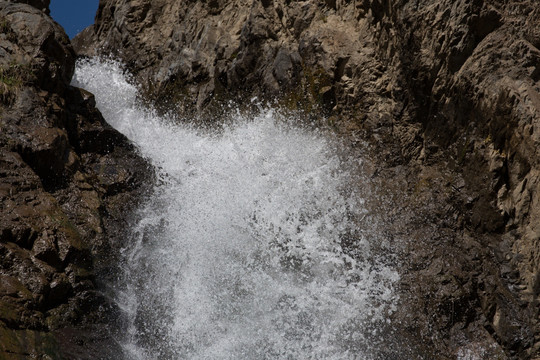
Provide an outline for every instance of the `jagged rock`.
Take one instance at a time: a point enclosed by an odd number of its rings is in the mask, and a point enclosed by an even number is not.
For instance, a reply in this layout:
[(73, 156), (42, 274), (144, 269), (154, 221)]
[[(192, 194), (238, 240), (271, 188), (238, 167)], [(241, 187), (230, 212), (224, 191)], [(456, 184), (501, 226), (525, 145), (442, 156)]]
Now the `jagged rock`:
[[(35, 356), (42, 358), (73, 358), (73, 354), (88, 354), (76, 358), (96, 358), (96, 352), (112, 358), (114, 353), (119, 354), (118, 346), (111, 339), (116, 309), (97, 287), (97, 274), (114, 268), (112, 248), (123, 238), (118, 237), (126, 223), (125, 217), (142, 189), (141, 185), (152, 181), (149, 169), (128, 140), (109, 126), (96, 108), (93, 95), (69, 85), (74, 69), (75, 54), (63, 29), (48, 16), (48, 1), (14, 2), (0, 1), (0, 305), (0, 358), (19, 359)], [(81, 342), (66, 333), (85, 334), (91, 341)], [(106, 163), (107, 174), (99, 167)], [(98, 336), (90, 334), (99, 329)]]
[(540, 5), (535, 1), (497, 0), (355, 1), (193, 1), (188, 3), (140, 0), (102, 0), (99, 6), (96, 23), (74, 39), (74, 46), (80, 55), (112, 54), (123, 61), (153, 100), (167, 99), (166, 107), (185, 112), (216, 113), (221, 102), (231, 99), (240, 102), (256, 97), (277, 102), (281, 106), (308, 111), (321, 110), (343, 136), (367, 139), (373, 148), (373, 181), (380, 187), (381, 198), (391, 197), (390, 206), (374, 202), (373, 207), (383, 209), (389, 231), (404, 241), (402, 286), (403, 311), (397, 316), (407, 330), (400, 335), (426, 352), (428, 358), (450, 358), (484, 350), (485, 357), (536, 358), (540, 352), (539, 302), (540, 176)]
[(28, 4), (40, 10), (41, 10), (47, 14), (51, 13), (50, 12), (49, 8), (50, 0), (10, 0), (13, 2)]

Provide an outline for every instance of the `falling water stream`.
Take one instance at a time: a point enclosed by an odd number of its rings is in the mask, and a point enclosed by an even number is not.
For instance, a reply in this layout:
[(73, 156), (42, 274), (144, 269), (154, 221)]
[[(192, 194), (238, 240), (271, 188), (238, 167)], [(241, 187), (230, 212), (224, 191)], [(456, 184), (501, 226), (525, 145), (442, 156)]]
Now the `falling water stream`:
[(304, 125), (272, 109), (263, 109), (249, 117), (231, 109), (229, 124), (210, 131), (184, 119), (160, 117), (137, 100), (137, 91), (118, 63), (93, 59), (78, 62), (73, 83), (95, 94), (97, 105), (108, 122), (134, 142), (154, 167), (157, 180), (152, 193), (138, 211), (140, 220), (128, 236), (130, 245), (122, 251), (126, 264), (118, 284), (113, 284), (116, 300), (126, 319), (124, 335), (119, 339), (128, 359), (371, 359), (375, 357), (374, 338), (386, 336), (381, 329), (389, 326), (389, 315), (395, 310), (396, 298), (393, 288), (398, 279), (396, 269), (386, 263), (384, 254), (374, 250), (382, 240), (364, 203), (368, 189), (361, 172), (361, 158), (347, 155), (340, 141), (328, 131)]

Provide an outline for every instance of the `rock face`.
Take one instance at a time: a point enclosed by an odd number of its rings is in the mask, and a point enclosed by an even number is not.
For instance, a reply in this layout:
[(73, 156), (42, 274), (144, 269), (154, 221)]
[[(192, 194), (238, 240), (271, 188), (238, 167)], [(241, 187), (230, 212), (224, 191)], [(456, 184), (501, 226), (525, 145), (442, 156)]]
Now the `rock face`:
[[(396, 341), (407, 358), (495, 358), (536, 359), (540, 357), (539, 293), (540, 289), (540, 4), (531, 0), (435, 0), (407, 1), (359, 0), (354, 1), (222, 0), (197, 1), (101, 0), (95, 23), (73, 41), (79, 55), (111, 54), (122, 59), (131, 70), (150, 99), (162, 108), (213, 116), (225, 101), (245, 102), (255, 96), (285, 108), (320, 115), (355, 146), (360, 139), (372, 145), (366, 170), (381, 193), (368, 204), (385, 218), (387, 236), (398, 248), (402, 270), (401, 309), (394, 317)], [(47, 16), (49, 0), (0, 2), (0, 358), (17, 359), (37, 357), (91, 359), (116, 357), (117, 348), (108, 335), (117, 312), (97, 280), (114, 276), (114, 250), (122, 244), (127, 211), (152, 178), (145, 164), (129, 142), (107, 125), (95, 107), (93, 95), (69, 85), (76, 56), (63, 30)]]
[(69, 85), (74, 69), (75, 54), (63, 29), (47, 15), (49, 1), (0, 2), (0, 359), (52, 358), (87, 359), (113, 358), (119, 349), (110, 339), (108, 324), (118, 313), (97, 282), (107, 276), (112, 265), (106, 254), (122, 240), (120, 232), (126, 221), (126, 211), (135, 200), (135, 194), (142, 191), (141, 184), (151, 178), (146, 165), (126, 138), (110, 127), (96, 109), (93, 94)]
[(403, 312), (398, 317), (406, 329), (401, 336), (431, 359), (463, 357), (534, 359), (540, 357), (539, 299), (540, 282), (540, 4), (533, 0), (443, 0), (399, 1), (367, 0), (345, 1), (231, 0), (193, 1), (101, 0), (95, 22), (73, 41), (77, 52), (82, 55), (111, 54), (125, 62), (145, 89), (166, 107), (176, 106), (183, 112), (215, 113), (224, 100), (242, 101), (257, 96), (288, 108), (326, 113), (328, 121), (346, 136), (369, 140), (373, 151), (373, 179), (381, 187), (381, 198), (391, 201), (385, 212), (391, 235), (404, 243), (402, 285)]

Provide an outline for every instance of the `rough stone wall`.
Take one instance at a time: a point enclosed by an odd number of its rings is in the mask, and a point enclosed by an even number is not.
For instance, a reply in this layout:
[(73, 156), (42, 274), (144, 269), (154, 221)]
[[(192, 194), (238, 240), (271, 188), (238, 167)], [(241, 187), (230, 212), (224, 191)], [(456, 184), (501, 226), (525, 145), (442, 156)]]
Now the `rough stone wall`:
[(405, 325), (402, 337), (427, 349), (424, 353), (440, 358), (483, 352), (485, 358), (507, 357), (523, 359), (539, 358), (540, 230), (539, 166), (540, 112), (540, 5), (537, 1), (489, 0), (365, 0), (347, 1), (225, 0), (178, 2), (135, 0), (101, 0), (95, 24), (73, 40), (77, 52), (82, 55), (111, 54), (122, 59), (156, 101), (168, 100), (167, 108), (179, 105), (180, 112), (215, 112), (221, 102), (233, 99), (239, 103), (256, 96), (289, 108), (324, 113), (328, 122), (348, 138), (368, 140), (373, 149), (372, 177), (381, 189), (381, 202), (392, 236), (406, 244), (403, 253), (402, 296), (404, 309), (399, 320)]
[(338, 99), (351, 103), (362, 94), (374, 92), (374, 88), (387, 85), (383, 80), (381, 85), (373, 83), (366, 84), (365, 89), (356, 89), (350, 77), (367, 82), (365, 74), (375, 77), (383, 75), (382, 65), (375, 59), (369, 18), (360, 15), (354, 4), (343, 4), (338, 8), (312, 2), (295, 2), (223, 1), (207, 2), (125, 1), (101, 1), (96, 18), (96, 23), (74, 39), (74, 45), (80, 55), (111, 54), (121, 58), (138, 77), (142, 86), (157, 98), (183, 102), (187, 110), (195, 109), (201, 111), (212, 103), (234, 99), (249, 99), (255, 96), (267, 99), (278, 97), (285, 99), (289, 107), (307, 109), (323, 104), (324, 110), (331, 110)]
[(476, 294), (486, 321), (485, 326), (510, 354), (520, 358), (539, 357), (538, 299), (540, 219), (539, 186), (540, 86), (540, 54), (538, 32), (540, 4), (526, 1), (476, 1), (410, 2), (402, 1), (385, 8), (381, 16), (379, 35), (383, 51), (395, 51), (399, 56), (387, 60), (400, 67), (410, 111), (422, 126), (423, 147), (419, 159), (422, 165), (444, 166), (463, 176), (464, 191), (471, 200), (463, 199), (457, 207), (465, 214), (465, 229), (484, 239), (481, 243), (493, 257), (484, 261), (489, 276), (477, 282)]
[[(50, 358), (91, 359), (116, 357), (118, 348), (110, 338), (108, 325), (117, 315), (117, 310), (98, 286), (98, 281), (112, 275), (109, 271), (114, 266), (105, 255), (122, 240), (120, 232), (126, 221), (126, 211), (135, 200), (133, 194), (142, 191), (141, 184), (151, 179), (146, 165), (126, 138), (110, 127), (96, 109), (93, 94), (69, 85), (74, 69), (75, 54), (64, 30), (45, 13), (27, 4), (0, 1), (0, 359)], [(48, 1), (42, 1), (39, 6), (48, 6)]]

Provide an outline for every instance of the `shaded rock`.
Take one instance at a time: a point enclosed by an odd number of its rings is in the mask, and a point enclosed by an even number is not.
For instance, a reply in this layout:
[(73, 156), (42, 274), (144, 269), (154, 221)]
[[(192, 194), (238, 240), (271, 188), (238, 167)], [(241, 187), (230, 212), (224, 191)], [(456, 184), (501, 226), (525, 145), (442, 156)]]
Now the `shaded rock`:
[(12, 2), (16, 2), (21, 3), (28, 4), (38, 9), (43, 11), (47, 14), (51, 13), (50, 12), (49, 8), (50, 0), (12, 0)]
[[(75, 358), (73, 354), (92, 353), (94, 357), (100, 347), (109, 359), (120, 352), (118, 345), (110, 339), (118, 311), (103, 294), (96, 275), (114, 267), (112, 247), (116, 244), (144, 183), (151, 183), (152, 177), (147, 165), (127, 139), (109, 126), (96, 108), (92, 95), (69, 85), (74, 69), (75, 54), (63, 29), (38, 8), (48, 5), (48, 1), (28, 2), (37, 8), (21, 3), (1, 1), (0, 6), (0, 179), (0, 337), (0, 358), (14, 359), (39, 358)], [(65, 331), (85, 333), (95, 346), (64, 336)], [(108, 163), (106, 182), (98, 165)], [(97, 328), (101, 329), (95, 335), (89, 336)], [(122, 202), (115, 200), (122, 195)]]
[(54, 359), (61, 358), (62, 354), (58, 350), (58, 344), (53, 335), (47, 332), (36, 331), (24, 329), (20, 330), (14, 330), (6, 328), (5, 325), (0, 322), (0, 337), (2, 340), (0, 343), (0, 353), (3, 358), (10, 360), (20, 360), (27, 359), (33, 355), (31, 354), (39, 354), (44, 358)]
[(43, 261), (52, 266), (57, 268), (61, 268), (61, 261), (59, 257), (58, 248), (55, 242), (56, 239), (48, 234), (45, 230), (40, 237), (34, 244), (32, 251), (32, 255), (38, 259)]

